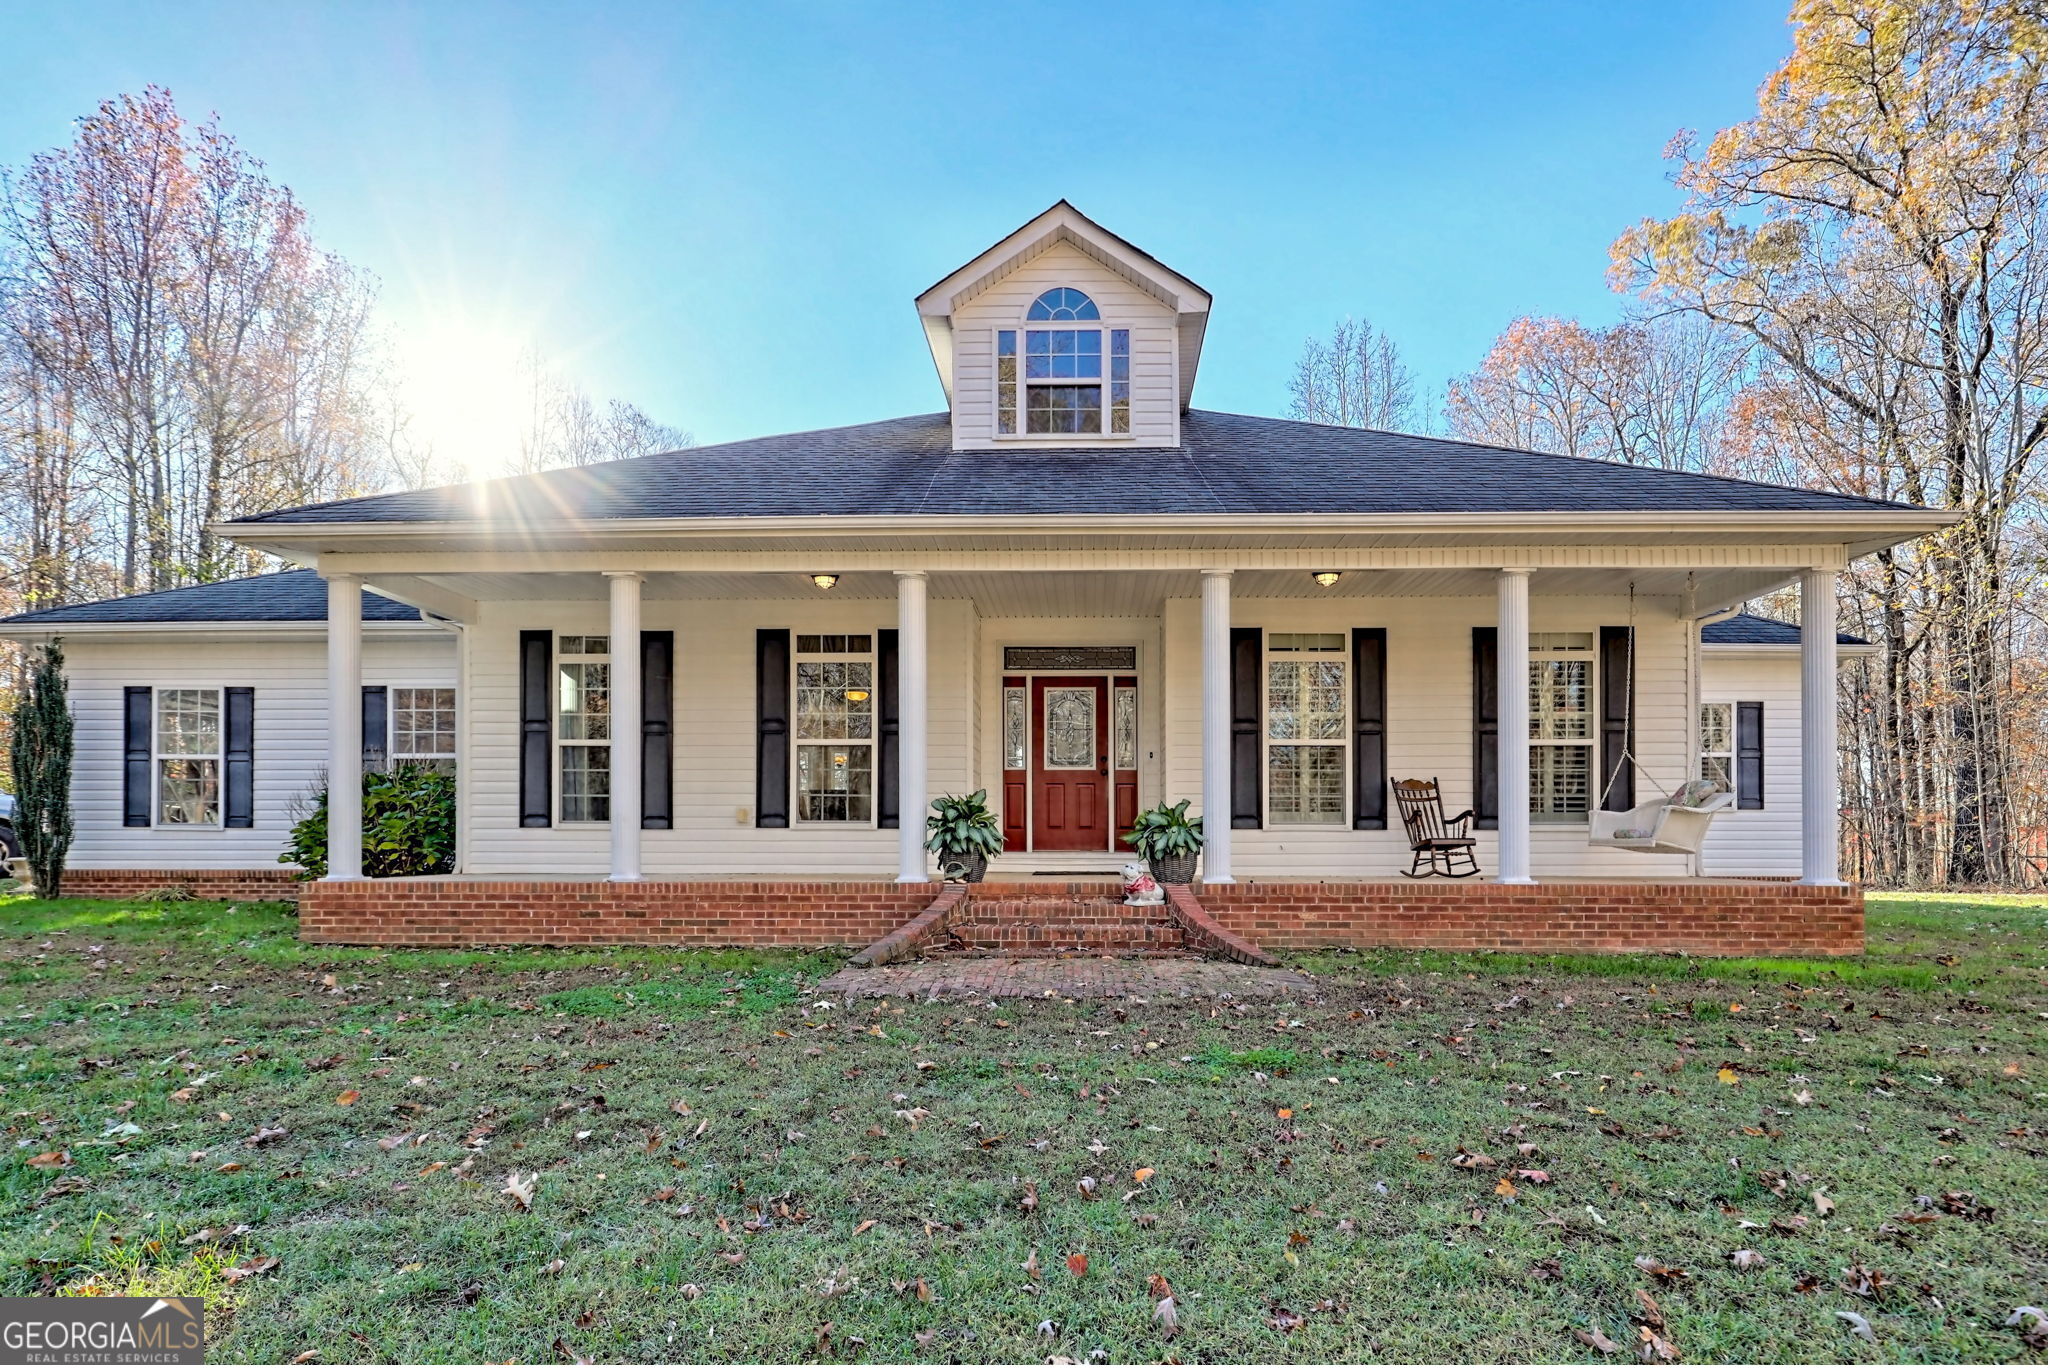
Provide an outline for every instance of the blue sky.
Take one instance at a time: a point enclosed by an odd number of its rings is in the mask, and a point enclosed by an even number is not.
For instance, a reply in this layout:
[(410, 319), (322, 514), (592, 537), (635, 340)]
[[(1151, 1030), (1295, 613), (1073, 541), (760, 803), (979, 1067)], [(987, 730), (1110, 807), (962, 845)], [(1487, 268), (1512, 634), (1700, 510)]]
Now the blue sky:
[(1554, 3), (977, 5), (180, 3), (125, 6), (81, 3), (0, 6), (0, 165), (67, 139), (70, 120), (116, 92), (162, 83), (192, 116), (210, 111), (309, 206), (319, 241), (378, 275), (394, 326), (448, 343), (534, 335), (559, 367), (600, 396), (623, 396), (708, 441), (932, 411), (943, 403), (910, 303), (915, 293), (1061, 196), (1212, 290), (1216, 299), (1196, 405), (1277, 414), (1300, 342), (1349, 312), (1392, 332), (1429, 388), (1475, 364), (1504, 323), (1525, 312), (1611, 319), (1621, 304), (1604, 286), (1607, 246), (1626, 224), (1677, 204), (1660, 151), (1677, 128), (1718, 129), (1751, 113), (1757, 86), (1789, 47), (1785, 0), (1685, 5)]

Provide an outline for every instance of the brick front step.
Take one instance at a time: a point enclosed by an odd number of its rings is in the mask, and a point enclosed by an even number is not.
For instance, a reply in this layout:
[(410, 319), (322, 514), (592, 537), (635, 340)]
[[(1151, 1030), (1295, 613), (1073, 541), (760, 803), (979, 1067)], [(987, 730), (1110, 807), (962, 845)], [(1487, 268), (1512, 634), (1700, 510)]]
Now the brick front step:
[(961, 912), (965, 917), (978, 921), (1098, 922), (1166, 922), (1165, 906), (1125, 906), (1119, 899), (1103, 897), (1084, 899), (1041, 898), (989, 900), (975, 898), (968, 901)]
[(921, 954), (921, 961), (944, 961), (962, 959), (1058, 959), (1115, 961), (1136, 960), (1179, 960), (1200, 959), (1202, 955), (1187, 948), (1155, 949), (1127, 948), (1104, 950), (1070, 947), (1006, 947), (1002, 948), (928, 947)]
[(1185, 940), (1178, 926), (1131, 920), (1081, 922), (993, 921), (970, 920), (949, 926), (955, 940), (972, 947), (988, 949), (1055, 948), (1094, 952), (1130, 950), (1168, 950), (1184, 948)]

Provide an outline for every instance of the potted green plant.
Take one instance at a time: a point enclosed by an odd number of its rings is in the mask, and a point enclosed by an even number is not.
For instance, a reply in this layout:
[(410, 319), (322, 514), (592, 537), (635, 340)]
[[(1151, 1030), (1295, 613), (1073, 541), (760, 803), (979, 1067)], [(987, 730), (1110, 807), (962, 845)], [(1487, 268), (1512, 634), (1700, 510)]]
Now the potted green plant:
[(1162, 884), (1186, 884), (1192, 882), (1198, 854), (1204, 842), (1202, 817), (1187, 817), (1190, 801), (1184, 800), (1170, 807), (1164, 802), (1139, 814), (1124, 841), (1145, 858), (1155, 879)]
[(987, 790), (979, 790), (965, 797), (945, 795), (932, 800), (925, 848), (937, 854), (943, 878), (975, 883), (982, 881), (990, 859), (1003, 851), (1003, 836), (999, 820), (987, 803)]

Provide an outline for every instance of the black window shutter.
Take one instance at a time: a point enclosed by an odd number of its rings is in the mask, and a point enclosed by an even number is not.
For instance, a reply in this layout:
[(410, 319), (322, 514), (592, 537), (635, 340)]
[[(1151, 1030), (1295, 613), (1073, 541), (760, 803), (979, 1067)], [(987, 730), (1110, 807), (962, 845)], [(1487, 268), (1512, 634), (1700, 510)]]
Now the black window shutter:
[(791, 631), (784, 629), (757, 629), (757, 772), (756, 827), (787, 828), (790, 823), (790, 786)]
[(520, 712), (519, 787), (519, 811), (521, 827), (548, 827), (552, 821), (552, 715), (553, 693), (550, 675), (552, 664), (552, 632), (544, 630), (525, 630), (519, 635)]
[(253, 687), (229, 687), (224, 690), (224, 721), (223, 826), (227, 828), (253, 828), (253, 740), (254, 718)]
[(900, 708), (898, 631), (894, 629), (879, 630), (876, 638), (877, 738), (875, 806), (878, 828), (896, 828), (900, 826)]
[(1635, 805), (1634, 766), (1624, 761), (1633, 744), (1633, 670), (1631, 664), (1633, 627), (1604, 625), (1599, 632), (1600, 694), (1600, 790), (1606, 793), (1598, 808), (1611, 811), (1629, 810)]
[(361, 736), (362, 766), (366, 772), (387, 770), (389, 757), (389, 720), (388, 687), (381, 685), (371, 685), (362, 687), (362, 732)]
[(1356, 628), (1352, 631), (1353, 711), (1353, 827), (1359, 830), (1387, 829), (1388, 774), (1387, 769), (1386, 698), (1387, 641), (1385, 628)]
[(1262, 670), (1263, 634), (1259, 627), (1233, 627), (1230, 631), (1231, 799), (1232, 828), (1262, 828)]
[(1764, 769), (1764, 704), (1758, 701), (1736, 703), (1735, 765), (1737, 809), (1760, 810), (1765, 808)]
[(151, 764), (152, 688), (145, 686), (124, 688), (124, 760), (123, 823), (124, 827), (148, 827), (151, 823), (152, 798)]
[(641, 740), (642, 765), (641, 822), (642, 829), (669, 829), (673, 827), (673, 733), (674, 635), (672, 631), (642, 631), (640, 646), (641, 693), (642, 707)]
[(1472, 647), (1473, 669), (1473, 774), (1472, 805), (1476, 828), (1498, 829), (1499, 803), (1498, 774), (1499, 742), (1498, 627), (1473, 627)]

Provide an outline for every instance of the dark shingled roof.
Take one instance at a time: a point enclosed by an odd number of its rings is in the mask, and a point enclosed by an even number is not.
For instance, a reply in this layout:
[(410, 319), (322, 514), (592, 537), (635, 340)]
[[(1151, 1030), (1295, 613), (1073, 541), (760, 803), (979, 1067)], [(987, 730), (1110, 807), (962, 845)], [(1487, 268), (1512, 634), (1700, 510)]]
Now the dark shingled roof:
[(944, 515), (1369, 514), (1488, 512), (1731, 512), (1904, 510), (1903, 505), (1830, 493), (1403, 434), (1191, 410), (1182, 419), (1183, 446), (1171, 449), (1053, 449), (1036, 446), (954, 452), (946, 413), (700, 447), (605, 464), (295, 508), (241, 519), (242, 524), (642, 518)]
[[(97, 602), (51, 608), (4, 618), (0, 625), (50, 625), (94, 623), (139, 623), (325, 622), (327, 611), (327, 584), (312, 570), (292, 570), (254, 577), (198, 585)], [(419, 621), (419, 611), (366, 589), (363, 595), (363, 619), (367, 622)]]
[[(1799, 645), (1801, 638), (1801, 629), (1798, 625), (1742, 612), (1725, 620), (1708, 624), (1701, 629), (1701, 642), (1708, 645)], [(1845, 645), (1864, 645), (1870, 643), (1861, 637), (1847, 633), (1837, 633), (1837, 643)]]

